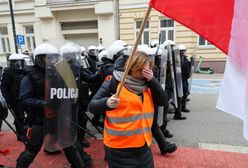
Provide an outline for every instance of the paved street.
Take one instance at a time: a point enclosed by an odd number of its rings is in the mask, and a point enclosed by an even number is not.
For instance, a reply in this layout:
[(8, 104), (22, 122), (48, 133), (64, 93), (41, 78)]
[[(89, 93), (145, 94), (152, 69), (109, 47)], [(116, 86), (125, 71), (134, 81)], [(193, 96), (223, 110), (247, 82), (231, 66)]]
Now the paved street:
[[(219, 84), (222, 78), (223, 74), (206, 75), (204, 74), (195, 74), (192, 87), (192, 93), (190, 96), (191, 101), (187, 106), (192, 111), (189, 113), (183, 113), (183, 115), (187, 116), (187, 120), (180, 121), (171, 119), (173, 118), (173, 114), (168, 114), (168, 117), (170, 120), (168, 128), (174, 135), (173, 139), (168, 139), (169, 141), (174, 142), (180, 146), (189, 147), (199, 147), (209, 149), (225, 150), (242, 152), (247, 151), (248, 153), (248, 142), (244, 139), (242, 134), (243, 128), (241, 120), (238, 119), (216, 109), (216, 104), (218, 96), (218, 92)], [(90, 129), (92, 133), (97, 133), (95, 129), (88, 123)], [(8, 121), (12, 122), (13, 118), (9, 114)], [(9, 130), (5, 124), (3, 127), (4, 130)], [(198, 81), (205, 81), (203, 83)]]
[(181, 146), (198, 147), (209, 149), (224, 150), (229, 151), (248, 152), (248, 142), (243, 137), (243, 128), (242, 121), (230, 115), (216, 109), (216, 104), (218, 96), (218, 92), (223, 74), (205, 75), (207, 74), (195, 74), (194, 79), (192, 85), (192, 93), (190, 96), (191, 101), (187, 106), (192, 111), (189, 113), (183, 113), (183, 115), (187, 116), (187, 120), (181, 121), (177, 121), (172, 119), (173, 115), (171, 114), (168, 115), (170, 120), (168, 128), (175, 136), (171, 140)]

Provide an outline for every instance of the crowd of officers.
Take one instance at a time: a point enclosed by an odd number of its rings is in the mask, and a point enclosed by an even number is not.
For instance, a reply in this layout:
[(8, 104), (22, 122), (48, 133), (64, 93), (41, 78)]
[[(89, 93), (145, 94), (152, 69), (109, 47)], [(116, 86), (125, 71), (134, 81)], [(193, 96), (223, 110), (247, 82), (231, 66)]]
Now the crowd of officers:
[[(46, 71), (48, 56), (53, 59), (62, 55), (60, 51), (53, 46), (47, 43), (43, 43), (35, 48), (34, 52), (29, 56), (22, 54), (12, 54), (8, 59), (8, 67), (4, 68), (1, 79), (1, 93), (14, 117), (14, 123), (16, 131), (17, 140), (25, 143), (25, 150), (20, 154), (17, 160), (17, 168), (26, 168), (33, 162), (36, 156), (41, 149), (44, 139), (43, 135), (44, 129), (44, 110), (52, 105), (46, 101)], [(93, 112), (93, 117), (87, 114), (89, 102), (95, 97), (99, 97), (99, 90), (105, 81), (110, 81), (109, 95), (115, 94), (116, 89), (121, 79), (117, 80), (113, 72), (123, 72), (125, 68), (125, 63), (131, 53), (132, 47), (128, 46), (123, 40), (117, 40), (107, 49), (101, 46), (90, 46), (86, 50), (82, 45), (80, 48), (79, 71), (77, 85), (79, 92), (79, 96), (76, 104), (77, 116), (74, 122), (78, 128), (75, 143), (62, 147), (67, 159), (73, 168), (79, 168), (88, 167), (92, 162), (91, 156), (84, 151), (84, 147), (89, 147), (90, 143), (85, 139), (85, 135), (88, 131), (86, 122), (90, 122), (99, 132), (106, 131), (106, 111), (112, 109), (111, 103), (117, 102), (117, 97), (106, 101), (107, 107), (102, 109), (103, 112), (96, 112), (95, 107), (91, 107), (90, 111)], [(185, 107), (188, 100), (189, 90), (188, 81), (191, 75), (191, 63), (187, 58), (185, 45), (177, 45), (172, 41), (169, 40), (160, 45), (158, 41), (154, 41), (149, 45), (140, 45), (137, 50), (144, 55), (148, 56), (152, 69), (152, 73), (147, 69), (147, 76), (151, 76), (150, 81), (156, 80), (163, 89), (162, 91), (166, 98), (161, 97), (163, 103), (158, 104), (154, 103), (154, 112), (151, 128), (152, 135), (157, 142), (162, 155), (176, 151), (177, 147), (174, 143), (169, 142), (165, 139), (174, 137), (167, 129), (168, 118), (167, 113), (171, 107), (175, 107), (174, 120), (183, 120), (187, 118), (180, 113), (190, 111)], [(158, 116), (159, 106), (162, 106), (162, 126), (158, 125)], [(52, 150), (46, 149), (46, 144), (43, 151), (48, 154), (52, 154), (61, 152), (61, 150)], [(131, 146), (127, 145), (127, 150), (139, 155), (139, 151), (133, 150), (133, 147), (137, 148), (137, 145)], [(147, 164), (137, 163), (137, 167), (154, 167), (153, 163)], [(105, 147), (106, 160), (111, 159), (109, 153), (114, 152)], [(108, 167), (125, 167), (131, 164), (116, 165), (113, 161)], [(121, 135), (123, 139), (128, 138), (129, 135)], [(70, 63), (76, 57), (66, 60)], [(105, 146), (112, 142), (109, 139)], [(149, 156), (151, 162), (153, 162), (152, 156)], [(144, 146), (137, 149), (144, 150)], [(142, 102), (146, 100), (143, 95)], [(180, 95), (180, 88), (183, 93)], [(122, 155), (122, 152), (115, 155)], [(73, 48), (69, 46), (69, 50)]]

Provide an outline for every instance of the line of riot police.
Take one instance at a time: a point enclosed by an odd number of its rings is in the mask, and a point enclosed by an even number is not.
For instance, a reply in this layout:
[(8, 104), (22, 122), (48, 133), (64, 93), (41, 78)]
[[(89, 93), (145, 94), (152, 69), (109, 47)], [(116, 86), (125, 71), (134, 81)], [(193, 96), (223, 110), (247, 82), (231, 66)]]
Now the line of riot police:
[[(92, 161), (91, 157), (83, 150), (83, 147), (90, 147), (89, 143), (85, 138), (85, 132), (87, 132), (87, 121), (90, 121), (97, 130), (101, 133), (104, 126), (104, 115), (94, 115), (92, 119), (87, 115), (88, 105), (92, 97), (94, 96), (105, 80), (111, 80), (114, 88), (119, 81), (111, 77), (115, 70), (124, 71), (124, 66), (132, 48), (127, 45), (124, 41), (117, 40), (107, 49), (101, 46), (90, 46), (87, 50), (82, 46), (80, 47), (73, 43), (68, 43), (61, 48), (60, 52), (55, 48), (49, 44), (42, 44), (36, 47), (34, 51), (34, 66), (27, 66), (24, 69), (24, 57), (17, 53), (19, 57), (16, 62), (21, 62), (19, 68), (16, 64), (12, 65), (12, 58), (15, 54), (9, 59), (9, 67), (4, 70), (1, 82), (1, 87), (2, 93), (9, 107), (14, 110), (15, 118), (15, 123), (18, 140), (25, 141), (26, 147), (17, 160), (17, 167), (27, 168), (33, 161), (35, 157), (40, 150), (44, 141), (45, 149), (47, 153), (59, 151), (63, 149), (67, 159), (73, 167), (87, 167)], [(155, 107), (155, 115), (152, 130), (153, 136), (157, 141), (162, 155), (176, 151), (177, 148), (175, 144), (167, 142), (166, 138), (170, 138), (174, 136), (167, 130), (167, 112), (170, 103), (174, 105), (175, 109), (174, 119), (180, 120), (187, 118), (181, 115), (181, 111), (188, 111), (186, 108), (186, 101), (189, 93), (187, 80), (190, 76), (190, 65), (185, 55), (186, 48), (181, 49), (175, 48), (175, 43), (171, 41), (167, 41), (160, 45), (156, 42), (149, 47), (145, 45), (138, 46), (138, 50), (145, 53), (150, 56), (154, 63), (154, 74), (163, 86), (168, 97), (168, 105), (163, 108), (163, 122), (162, 126), (158, 126), (158, 107)], [(10, 79), (6, 76), (13, 76), (12, 70), (17, 75)], [(27, 129), (24, 129), (24, 125), (27, 125)], [(15, 100), (10, 100), (10, 98), (15, 98)]]

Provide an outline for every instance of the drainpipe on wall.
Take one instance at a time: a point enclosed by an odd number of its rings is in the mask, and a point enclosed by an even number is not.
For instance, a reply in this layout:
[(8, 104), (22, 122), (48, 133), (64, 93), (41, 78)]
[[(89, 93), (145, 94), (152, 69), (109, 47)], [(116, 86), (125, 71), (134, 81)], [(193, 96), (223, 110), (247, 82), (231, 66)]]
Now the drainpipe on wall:
[(115, 17), (116, 23), (116, 40), (119, 39), (120, 39), (120, 21), (118, 20), (120, 20), (119, 5), (119, 0), (114, 0), (115, 4), (116, 14), (116, 19)]
[(15, 52), (18, 53), (17, 43), (16, 34), (15, 22), (14, 17), (13, 8), (12, 4), (12, 0), (9, 0), (9, 5), (11, 18), (12, 28), (14, 40), (15, 45), (14, 43), (15, 48)]

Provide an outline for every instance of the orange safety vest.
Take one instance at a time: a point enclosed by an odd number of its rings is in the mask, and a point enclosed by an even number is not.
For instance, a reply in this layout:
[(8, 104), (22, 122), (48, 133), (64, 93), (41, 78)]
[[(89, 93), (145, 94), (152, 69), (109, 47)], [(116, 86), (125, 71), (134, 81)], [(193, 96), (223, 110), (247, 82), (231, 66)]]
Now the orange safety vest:
[(120, 104), (116, 109), (106, 112), (104, 131), (104, 144), (111, 148), (130, 148), (141, 147), (145, 145), (146, 142), (149, 147), (152, 142), (152, 136), (151, 129), (153, 121), (154, 111), (154, 107), (151, 93), (149, 88), (143, 92), (144, 99), (143, 97), (143, 103), (139, 96), (129, 91), (124, 87), (123, 88), (120, 93)]

